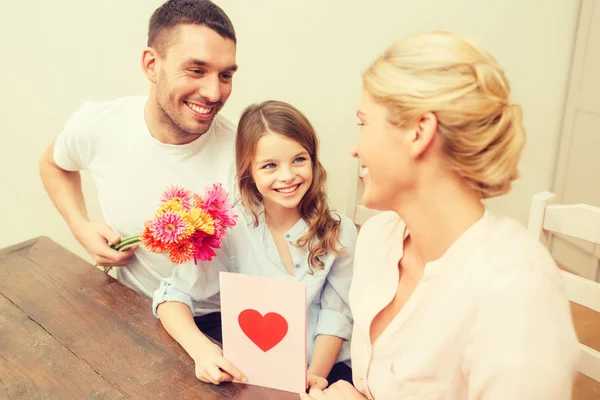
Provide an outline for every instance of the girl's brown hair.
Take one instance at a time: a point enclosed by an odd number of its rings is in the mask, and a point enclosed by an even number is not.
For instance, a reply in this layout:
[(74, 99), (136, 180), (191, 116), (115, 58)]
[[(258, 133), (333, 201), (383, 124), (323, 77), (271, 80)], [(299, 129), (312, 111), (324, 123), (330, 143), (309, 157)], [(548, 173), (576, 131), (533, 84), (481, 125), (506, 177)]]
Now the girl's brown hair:
[(297, 142), (305, 148), (311, 157), (313, 179), (311, 185), (299, 204), (299, 209), (301, 216), (308, 224), (308, 232), (295, 244), (300, 247), (308, 246), (309, 254), (309, 265), (318, 269), (322, 269), (325, 263), (320, 259), (330, 252), (339, 253), (343, 250), (336, 248), (340, 226), (340, 219), (334, 219), (329, 208), (325, 191), (325, 186), (327, 175), (324, 168), (318, 159), (318, 139), (314, 129), (307, 118), (298, 110), (289, 104), (278, 101), (267, 101), (262, 103), (252, 105), (245, 109), (238, 124), (236, 142), (236, 168), (238, 185), (242, 202), (245, 207), (253, 216), (254, 226), (258, 226), (258, 217), (262, 207), (262, 197), (258, 191), (254, 182), (251, 168), (259, 139), (268, 132), (279, 134)]

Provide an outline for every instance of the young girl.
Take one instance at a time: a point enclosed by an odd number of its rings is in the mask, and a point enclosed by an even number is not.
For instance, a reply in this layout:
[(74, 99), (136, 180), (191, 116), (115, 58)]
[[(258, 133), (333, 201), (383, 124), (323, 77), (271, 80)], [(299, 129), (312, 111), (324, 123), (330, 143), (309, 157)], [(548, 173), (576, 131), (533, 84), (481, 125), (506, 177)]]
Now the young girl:
[[(314, 130), (307, 118), (291, 105), (275, 100), (247, 107), (239, 122), (236, 141), (236, 166), (239, 191), (242, 205), (237, 207), (238, 221), (228, 238), (225, 255), (219, 254), (219, 262), (226, 264), (227, 269), (249, 274), (301, 281), (307, 285), (307, 338), (309, 387), (324, 387), (329, 383), (342, 379), (351, 382), (349, 339), (352, 327), (352, 319), (348, 304), (348, 296), (352, 275), (353, 252), (357, 233), (356, 228), (349, 218), (333, 214), (327, 204), (325, 189), (326, 173), (318, 158), (318, 141)], [(204, 339), (199, 341), (199, 331), (193, 324), (191, 317), (196, 303), (203, 299), (205, 283), (193, 277), (194, 272), (177, 272), (160, 287), (169, 287), (171, 292), (192, 298), (183, 302), (190, 306), (190, 311), (181, 303), (174, 308), (171, 300), (182, 301), (172, 297), (155, 296), (155, 308), (166, 329), (185, 348), (196, 363), (196, 373), (200, 380), (217, 383), (235, 378), (243, 381), (243, 375), (223, 357), (220, 348)]]
[(481, 200), (506, 194), (519, 174), (517, 168), (525, 137), (520, 106), (510, 101), (510, 86), (503, 70), (493, 58), (456, 34), (435, 32), (413, 35), (393, 45), (367, 69), (363, 77), (363, 92), (358, 112), (362, 133), (353, 153), (365, 169), (364, 206), (383, 211), (362, 226), (357, 245), (350, 301), (354, 322), (352, 340), (352, 362), (355, 387), (341, 381), (324, 390), (313, 389), (302, 399), (327, 400), (394, 399), (462, 400), (533, 399), (556, 400), (570, 399), (579, 353), (578, 345), (560, 272), (545, 248), (519, 222), (489, 211)]

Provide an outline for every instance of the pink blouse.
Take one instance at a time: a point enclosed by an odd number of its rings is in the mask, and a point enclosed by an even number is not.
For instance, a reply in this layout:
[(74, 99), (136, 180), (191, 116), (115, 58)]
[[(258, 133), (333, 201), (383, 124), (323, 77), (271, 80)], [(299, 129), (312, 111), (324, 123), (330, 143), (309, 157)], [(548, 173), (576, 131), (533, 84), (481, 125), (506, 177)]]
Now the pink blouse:
[(398, 262), (403, 256), (402, 242), (408, 233), (406, 226), (395, 212), (379, 213), (363, 226), (358, 237), (350, 299), (354, 320), (351, 352), (354, 384), (366, 398), (380, 400), (436, 399), (457, 400), (467, 399), (494, 400), (570, 400), (579, 352), (578, 342), (572, 323), (569, 305), (558, 268), (546, 249), (519, 223), (509, 218), (496, 216), (487, 209), (484, 216), (461, 235), (440, 259), (427, 263), (423, 276), (409, 300), (371, 346), (370, 325), (374, 318), (395, 296), (399, 279)]

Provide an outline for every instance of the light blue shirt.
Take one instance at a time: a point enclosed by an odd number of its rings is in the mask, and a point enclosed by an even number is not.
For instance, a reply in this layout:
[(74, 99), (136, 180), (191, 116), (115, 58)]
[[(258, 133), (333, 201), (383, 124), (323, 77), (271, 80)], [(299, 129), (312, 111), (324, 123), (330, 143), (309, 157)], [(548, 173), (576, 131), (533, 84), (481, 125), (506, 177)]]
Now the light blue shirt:
[(307, 346), (309, 364), (312, 357), (316, 335), (329, 335), (343, 338), (344, 342), (337, 361), (350, 365), (350, 338), (352, 330), (352, 317), (348, 303), (348, 295), (352, 277), (354, 249), (358, 230), (348, 217), (342, 216), (337, 245), (345, 250), (340, 254), (330, 253), (320, 259), (324, 264), (323, 269), (312, 268), (312, 274), (308, 264), (309, 252), (307, 246), (297, 247), (292, 245), (308, 231), (308, 225), (304, 220), (300, 220), (283, 235), (287, 241), (294, 267), (294, 276), (290, 275), (286, 272), (273, 238), (264, 220), (260, 218), (258, 227), (253, 226), (251, 215), (243, 208), (239, 207), (235, 210), (239, 215), (237, 224), (228, 235), (217, 255), (211, 262), (195, 267), (185, 264), (177, 267), (172, 276), (162, 281), (160, 288), (154, 293), (153, 308), (155, 315), (157, 306), (164, 301), (177, 301), (187, 304), (196, 316), (201, 308), (202, 301), (214, 295), (218, 289), (218, 270), (233, 271), (253, 275), (300, 281), (305, 283), (307, 288)]

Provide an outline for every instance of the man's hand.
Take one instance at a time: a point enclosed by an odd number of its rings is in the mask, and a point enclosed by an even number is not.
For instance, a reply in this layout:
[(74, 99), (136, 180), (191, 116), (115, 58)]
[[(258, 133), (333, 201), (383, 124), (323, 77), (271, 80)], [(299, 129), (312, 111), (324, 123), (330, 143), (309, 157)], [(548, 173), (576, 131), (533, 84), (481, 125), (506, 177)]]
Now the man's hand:
[(84, 221), (73, 226), (73, 234), (78, 241), (92, 257), (98, 266), (126, 266), (128, 260), (133, 254), (137, 246), (135, 246), (125, 251), (117, 251), (111, 248), (109, 244), (116, 244), (121, 240), (120, 235), (112, 231), (110, 227), (103, 223), (97, 222)]
[(308, 374), (308, 387), (309, 389), (314, 388), (322, 390), (326, 388), (328, 385), (328, 381), (324, 378), (316, 375)]
[(365, 400), (365, 397), (359, 392), (351, 384), (346, 381), (340, 380), (331, 385), (329, 388), (323, 390), (315, 388), (311, 389), (308, 394), (300, 393), (300, 399), (303, 400)]
[(222, 382), (229, 382), (235, 379), (243, 383), (248, 382), (245, 377), (232, 363), (225, 359), (221, 348), (210, 341), (206, 341), (189, 354), (195, 362), (195, 370), (196, 376), (200, 381), (208, 383), (218, 384)]

